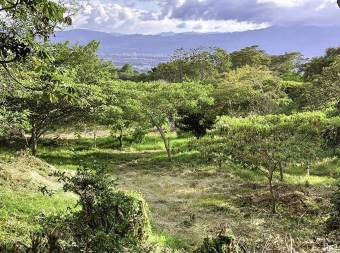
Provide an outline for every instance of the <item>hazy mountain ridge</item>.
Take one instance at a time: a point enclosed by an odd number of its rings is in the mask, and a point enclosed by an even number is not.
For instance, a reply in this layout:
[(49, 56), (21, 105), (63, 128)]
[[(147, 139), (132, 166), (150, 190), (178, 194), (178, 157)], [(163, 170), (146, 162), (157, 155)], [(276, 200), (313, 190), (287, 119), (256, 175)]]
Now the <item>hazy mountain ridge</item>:
[[(227, 33), (169, 33), (154, 35), (148, 35), (134, 34), (130, 35), (120, 34), (113, 34), (102, 32), (81, 29), (58, 32), (52, 41), (57, 42), (68, 40), (72, 43), (76, 43), (85, 44), (92, 40), (97, 40), (101, 42), (100, 54), (103, 58), (111, 60), (118, 65), (125, 63), (133, 57), (135, 58), (133, 64), (142, 69), (149, 68), (167, 59), (166, 56), (173, 53), (177, 48), (216, 47), (220, 47), (229, 51), (233, 51), (251, 45), (258, 45), (270, 54), (280, 54), (286, 52), (298, 51), (309, 57), (317, 56), (323, 54), (325, 48), (332, 47), (340, 45), (340, 26), (302, 26), (298, 27), (273, 27), (262, 29), (243, 32)], [(148, 58), (147, 66), (143, 66), (145, 56)], [(128, 55), (128, 59), (124, 58)]]

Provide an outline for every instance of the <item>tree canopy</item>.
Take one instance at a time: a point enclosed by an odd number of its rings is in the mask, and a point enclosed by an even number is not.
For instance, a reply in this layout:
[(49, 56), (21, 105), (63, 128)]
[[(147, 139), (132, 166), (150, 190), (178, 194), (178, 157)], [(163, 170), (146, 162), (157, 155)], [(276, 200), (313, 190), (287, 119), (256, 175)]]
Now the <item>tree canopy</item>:
[(266, 114), (279, 112), (280, 108), (286, 103), (288, 103), (288, 99), (286, 95), (282, 90), (280, 84), (281, 80), (270, 71), (264, 68), (259, 68), (247, 66), (232, 71), (227, 74), (225, 78), (221, 79), (214, 92), (215, 102), (214, 110), (217, 115), (226, 115), (243, 116), (251, 114)]
[(13, 62), (26, 57), (33, 51), (37, 49), (38, 44), (36, 39), (47, 39), (54, 31), (57, 26), (64, 23), (67, 24), (71, 24), (71, 17), (65, 16), (66, 12), (66, 9), (64, 5), (55, 1), (43, 0), (32, 1), (26, 0), (0, 0), (0, 12), (1, 16), (0, 23), (0, 64), (5, 64)]

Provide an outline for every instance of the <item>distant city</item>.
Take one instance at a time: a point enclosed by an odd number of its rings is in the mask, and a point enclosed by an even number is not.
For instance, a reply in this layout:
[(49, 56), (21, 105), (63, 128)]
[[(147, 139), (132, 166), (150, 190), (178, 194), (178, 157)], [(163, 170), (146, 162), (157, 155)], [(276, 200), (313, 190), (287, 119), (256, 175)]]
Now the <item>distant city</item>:
[(154, 67), (161, 63), (169, 61), (169, 56), (162, 55), (140, 54), (135, 53), (129, 54), (106, 54), (100, 53), (100, 57), (106, 60), (112, 61), (116, 67), (120, 68), (126, 64), (131, 64), (135, 70), (139, 71), (140, 72), (147, 72), (153, 68)]

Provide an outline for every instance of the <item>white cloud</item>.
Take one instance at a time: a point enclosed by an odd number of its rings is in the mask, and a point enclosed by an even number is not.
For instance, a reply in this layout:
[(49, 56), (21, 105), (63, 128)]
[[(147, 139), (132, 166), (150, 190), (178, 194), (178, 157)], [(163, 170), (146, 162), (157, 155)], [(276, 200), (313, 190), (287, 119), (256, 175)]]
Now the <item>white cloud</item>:
[(227, 32), (242, 31), (263, 28), (272, 25), (336, 25), (340, 24), (340, 13), (335, 0), (218, 0), (95, 0), (91, 1), (87, 1), (82, 10), (74, 18), (74, 28), (84, 28), (109, 32), (153, 34), (164, 32)]
[(333, 6), (333, 5), (335, 6), (337, 0), (322, 0), (322, 3), (315, 9), (318, 11), (322, 10), (331, 5)]
[(301, 6), (309, 0), (257, 0), (257, 3), (272, 3), (278, 6), (278, 7), (289, 8)]
[[(183, 20), (175, 18), (161, 17), (161, 12), (153, 11), (148, 11), (114, 3), (104, 3), (97, 1), (91, 1), (91, 3), (87, 3), (81, 11), (74, 18), (74, 28), (85, 28), (109, 32), (115, 32), (132, 34), (136, 33), (149, 34), (155, 34), (165, 32), (230, 32), (250, 30), (263, 28), (269, 25), (265, 23), (256, 23), (244, 21), (240, 22), (233, 20), (221, 20), (213, 19), (205, 20), (201, 19), (189, 20)], [(185, 0), (174, 0), (176, 5), (182, 4)]]
[(268, 27), (268, 24), (263, 23), (259, 24), (256, 24), (248, 22), (240, 22), (233, 20), (188, 20), (184, 21), (177, 19), (167, 19), (160, 20), (154, 20), (140, 21), (133, 24), (133, 26), (125, 27), (128, 33), (135, 33), (142, 30), (146, 34), (155, 34), (163, 32), (199, 32), (203, 33), (214, 32), (238, 32), (242, 31), (258, 29)]

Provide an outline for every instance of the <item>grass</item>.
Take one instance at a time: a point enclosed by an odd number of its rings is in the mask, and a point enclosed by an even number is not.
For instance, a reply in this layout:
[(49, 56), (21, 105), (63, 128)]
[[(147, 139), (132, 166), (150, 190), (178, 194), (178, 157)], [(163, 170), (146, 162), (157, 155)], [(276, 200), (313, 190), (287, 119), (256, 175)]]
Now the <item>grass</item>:
[(39, 227), (38, 225), (37, 216), (43, 213), (48, 214), (58, 213), (64, 211), (68, 207), (74, 206), (76, 198), (70, 194), (66, 194), (62, 192), (58, 192), (51, 197), (45, 196), (41, 193), (27, 192), (1, 191), (0, 194), (1, 203), (0, 210), (0, 241), (14, 242), (19, 241), (27, 242), (31, 233)]
[[(18, 241), (26, 242), (30, 239), (30, 234), (39, 228), (37, 218), (41, 213), (49, 214), (63, 211), (68, 207), (74, 206), (76, 200), (74, 195), (65, 193), (61, 191), (61, 185), (52, 177), (48, 175), (57, 169), (52, 167), (48, 164), (30, 156), (25, 152), (23, 153), (7, 154), (8, 158), (0, 160), (0, 242), (4, 242), (12, 244)], [(39, 190), (41, 187), (45, 187), (55, 194), (51, 196), (43, 195)]]
[[(92, 148), (92, 139), (67, 139), (52, 143), (47, 140), (40, 146), (38, 157), (58, 170), (74, 170), (79, 166), (91, 167), (94, 165), (107, 168), (109, 172), (118, 178), (118, 189), (141, 192), (152, 210), (153, 232), (150, 241), (160, 246), (177, 250), (193, 248), (222, 224), (227, 223), (234, 231), (237, 238), (244, 238), (255, 245), (261, 245), (270, 238), (274, 238), (277, 245), (285, 245), (285, 238), (292, 236), (297, 248), (304, 247), (322, 232), (322, 225), (327, 216), (329, 205), (328, 198), (339, 175), (340, 169), (340, 161), (336, 158), (321, 160), (313, 166), (309, 177), (306, 176), (306, 169), (302, 166), (294, 166), (285, 169), (285, 184), (280, 183), (280, 193), (284, 198), (287, 194), (287, 203), (279, 203), (279, 214), (274, 216), (270, 214), (270, 203), (268, 199), (267, 179), (257, 172), (225, 163), (220, 169), (215, 164), (203, 163), (199, 158), (199, 154), (189, 148), (190, 136), (181, 137), (171, 136), (171, 143), (174, 153), (174, 162), (169, 164), (160, 136), (153, 134), (147, 136), (142, 143), (133, 143), (126, 139), (124, 149), (119, 149), (116, 141), (111, 137), (98, 137), (96, 150)], [(74, 198), (58, 193), (51, 198), (43, 195), (32, 189), (24, 193), (6, 186), (5, 190), (1, 190), (0, 225), (0, 239), (13, 240), (22, 237), (35, 227), (34, 218), (41, 212), (58, 212), (74, 202)], [(309, 193), (304, 197), (308, 207), (302, 207), (288, 194), (295, 191)], [(0, 156), (9, 158), (15, 154), (13, 150), (0, 151)], [(304, 185), (308, 182), (308, 187)]]
[(149, 241), (150, 241), (151, 244), (156, 245), (163, 248), (168, 248), (174, 250), (182, 250), (186, 248), (187, 244), (181, 237), (167, 233), (167, 232), (154, 229), (154, 231), (151, 236)]

